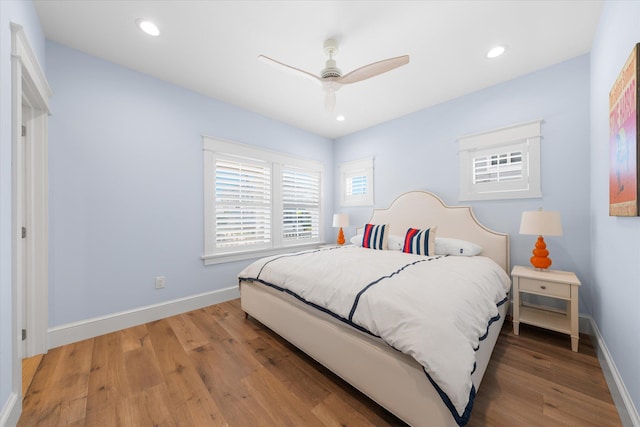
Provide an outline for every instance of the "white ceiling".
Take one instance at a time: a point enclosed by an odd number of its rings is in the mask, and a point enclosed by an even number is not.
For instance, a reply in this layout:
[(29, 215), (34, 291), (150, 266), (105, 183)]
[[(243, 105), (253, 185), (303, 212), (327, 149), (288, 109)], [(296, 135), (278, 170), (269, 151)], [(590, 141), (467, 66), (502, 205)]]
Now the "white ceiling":
[[(602, 1), (244, 1), (122, 1), (36, 0), (35, 5), (45, 34), (48, 39), (206, 95), (329, 138), (339, 137), (546, 67), (589, 52), (602, 8)], [(323, 41), (331, 36), (339, 42), (340, 52), (335, 58), (343, 73), (381, 59), (407, 54), (411, 57), (409, 64), (385, 74), (339, 89), (334, 114), (325, 112), (323, 91), (307, 79), (286, 73), (256, 59), (262, 54), (316, 74), (324, 67)], [(155, 38), (142, 33), (134, 23), (139, 17), (154, 20), (162, 34)], [(484, 55), (494, 44), (508, 44), (507, 54), (489, 61)], [(335, 121), (336, 114), (347, 116), (344, 122)]]

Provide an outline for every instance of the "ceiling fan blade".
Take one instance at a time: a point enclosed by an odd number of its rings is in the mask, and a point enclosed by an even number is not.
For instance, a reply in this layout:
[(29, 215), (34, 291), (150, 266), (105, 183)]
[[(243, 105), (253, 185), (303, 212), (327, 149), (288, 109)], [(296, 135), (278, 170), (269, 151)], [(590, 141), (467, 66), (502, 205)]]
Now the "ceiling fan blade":
[(313, 74), (308, 72), (288, 65), (263, 55), (259, 55), (258, 59), (270, 65), (287, 72), (300, 76), (304, 77), (316, 83), (322, 83), (321, 78)]
[(409, 55), (405, 55), (397, 57), (382, 60), (359, 68), (335, 80), (342, 84), (349, 84), (354, 83), (374, 77), (409, 63)]

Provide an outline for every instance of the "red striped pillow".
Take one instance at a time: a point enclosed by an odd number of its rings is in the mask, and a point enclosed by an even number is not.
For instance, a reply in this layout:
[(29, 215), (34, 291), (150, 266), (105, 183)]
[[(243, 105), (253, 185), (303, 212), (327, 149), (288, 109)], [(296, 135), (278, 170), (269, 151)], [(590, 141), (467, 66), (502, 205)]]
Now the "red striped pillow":
[(387, 224), (382, 225), (366, 224), (364, 228), (364, 232), (362, 244), (362, 248), (368, 248), (372, 249), (383, 250), (387, 249)]
[(403, 247), (403, 252), (421, 255), (433, 256), (435, 253), (435, 236), (436, 226), (425, 229), (419, 229), (409, 228), (406, 234)]

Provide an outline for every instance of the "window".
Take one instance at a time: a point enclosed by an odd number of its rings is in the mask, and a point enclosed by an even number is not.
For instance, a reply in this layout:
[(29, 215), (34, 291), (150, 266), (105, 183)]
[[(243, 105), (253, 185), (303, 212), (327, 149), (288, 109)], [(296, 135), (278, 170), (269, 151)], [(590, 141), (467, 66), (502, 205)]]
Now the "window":
[(476, 184), (515, 181), (521, 180), (523, 175), (522, 164), (522, 151), (516, 151), (475, 157), (473, 164), (473, 183)]
[(282, 174), (283, 204), (283, 241), (288, 242), (294, 242), (307, 239), (318, 240), (320, 236), (319, 232), (320, 224), (320, 173), (291, 168), (283, 170)]
[(322, 163), (294, 158), (283, 154), (231, 142), (203, 137), (204, 161), (205, 253), (203, 257), (205, 264), (252, 258), (263, 255), (288, 250), (293, 246), (315, 245), (320, 242), (322, 210), (322, 180), (323, 168)]
[(216, 247), (230, 249), (251, 246), (255, 248), (268, 247), (271, 241), (271, 168), (267, 162), (253, 161), (251, 159), (235, 158), (219, 154), (215, 158), (215, 239)]
[(341, 206), (356, 206), (373, 205), (373, 157), (350, 162), (341, 163), (340, 168), (340, 176)]
[(484, 133), (460, 138), (460, 200), (481, 200), (527, 198), (541, 197), (540, 184), (540, 155), (541, 121), (536, 121)]

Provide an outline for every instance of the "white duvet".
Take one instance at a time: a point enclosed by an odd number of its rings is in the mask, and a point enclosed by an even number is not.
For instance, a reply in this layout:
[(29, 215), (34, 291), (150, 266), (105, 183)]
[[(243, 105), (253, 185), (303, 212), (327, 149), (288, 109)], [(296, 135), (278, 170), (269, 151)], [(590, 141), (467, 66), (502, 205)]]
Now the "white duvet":
[(504, 302), (510, 287), (510, 278), (495, 262), (485, 257), (426, 257), (388, 250), (384, 251), (352, 247), (341, 247), (302, 252), (265, 258), (253, 263), (239, 274), (240, 279), (257, 281), (292, 294), (306, 302), (323, 308), (345, 321), (376, 335), (396, 349), (410, 355), (421, 364), (459, 424), (463, 425), (468, 419), (476, 391), (470, 376), (475, 368), (475, 353), (491, 322), (498, 317), (498, 306)]

